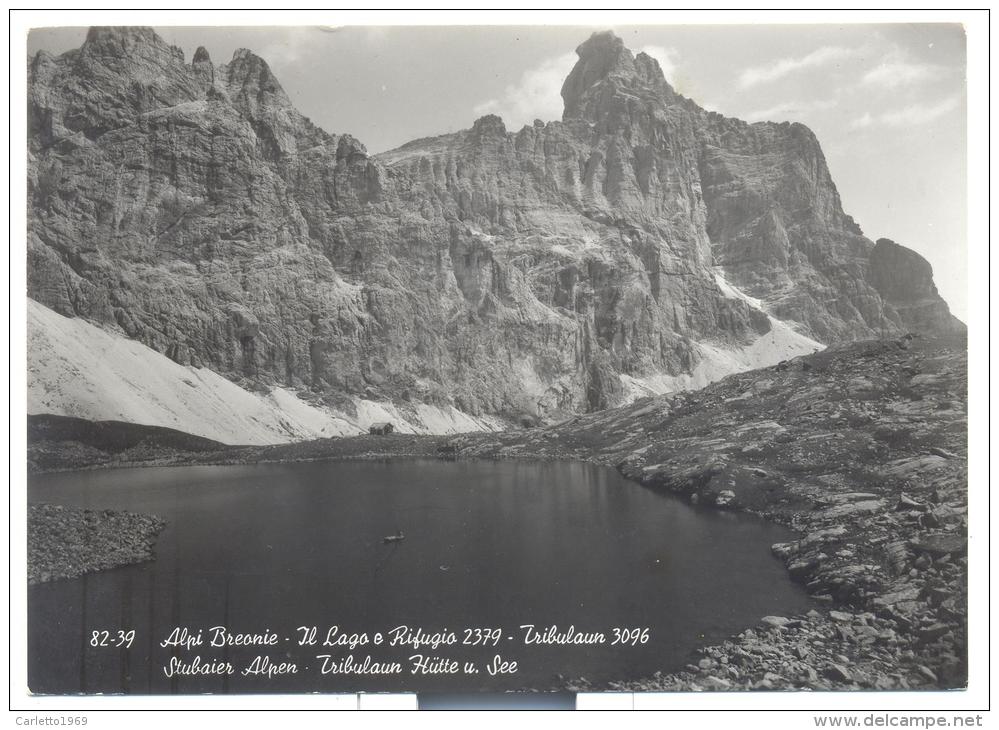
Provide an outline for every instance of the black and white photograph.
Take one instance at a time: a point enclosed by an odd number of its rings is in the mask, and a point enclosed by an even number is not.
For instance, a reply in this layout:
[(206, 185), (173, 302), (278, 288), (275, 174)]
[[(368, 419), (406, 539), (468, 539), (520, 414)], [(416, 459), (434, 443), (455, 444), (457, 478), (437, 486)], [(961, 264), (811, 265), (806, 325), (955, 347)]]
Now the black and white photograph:
[[(969, 158), (969, 30), (962, 22), (816, 21), (670, 22), (670, 16), (579, 23), (569, 11), (507, 23), (415, 22), (295, 23), (294, 12), (165, 22), (133, 10), (118, 24), (28, 22), (12, 66), (11, 116), (23, 115), (25, 136), (12, 129), (13, 189), (11, 259), (23, 267), (25, 292), (12, 285), (12, 317), (23, 325), (23, 401), (11, 400), (11, 431), (26, 432), (12, 504), (12, 579), (24, 596), (23, 687), (12, 686), (12, 700), (157, 698), (158, 708), (196, 696), (449, 695), (718, 697), (725, 703), (751, 694), (833, 711), (859, 693), (884, 693), (904, 706), (984, 689), (968, 649), (988, 650), (987, 597), (987, 528), (987, 464), (974, 470), (978, 516), (969, 500), (969, 341), (987, 341), (987, 306), (969, 290), (969, 270), (987, 265), (987, 221), (969, 222)], [(971, 389), (973, 408), (986, 409), (982, 387)]]

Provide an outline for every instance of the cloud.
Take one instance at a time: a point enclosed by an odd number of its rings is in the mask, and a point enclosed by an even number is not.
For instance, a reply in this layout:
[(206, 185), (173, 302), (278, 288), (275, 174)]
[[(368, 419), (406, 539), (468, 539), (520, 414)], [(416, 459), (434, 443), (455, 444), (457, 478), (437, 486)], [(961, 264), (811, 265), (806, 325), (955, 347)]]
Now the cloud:
[(868, 112), (863, 115), (853, 120), (850, 125), (851, 128), (856, 129), (866, 128), (875, 124), (875, 118)]
[(564, 81), (577, 61), (576, 52), (570, 52), (560, 56), (547, 59), (536, 67), (525, 72), (518, 83), (508, 86), (500, 97), (488, 100), (475, 106), (473, 110), (476, 117), (480, 117), (486, 114), (497, 114), (502, 117), (507, 127), (512, 130), (517, 129), (538, 119), (549, 121), (562, 119), (563, 103), (560, 93)]
[(835, 46), (823, 46), (802, 57), (780, 59), (769, 64), (745, 69), (739, 77), (739, 84), (744, 88), (774, 81), (804, 69), (818, 67), (846, 58), (854, 54), (850, 48)]
[(914, 84), (937, 78), (942, 74), (942, 68), (929, 64), (911, 63), (899, 60), (886, 60), (866, 73), (862, 78), (862, 83), (866, 85), (875, 85), (890, 88)]
[(860, 129), (879, 126), (900, 128), (925, 124), (935, 120), (958, 108), (963, 98), (959, 95), (955, 95), (932, 105), (916, 104), (894, 111), (885, 112), (873, 115), (869, 112), (854, 120), (850, 125), (852, 129)]
[(272, 67), (287, 67), (294, 66), (302, 61), (311, 51), (311, 46), (318, 40), (314, 32), (315, 28), (283, 28), (274, 33), (277, 37), (265, 46), (258, 54), (262, 58)]
[(762, 121), (782, 121), (794, 118), (800, 119), (803, 115), (809, 112), (831, 109), (835, 106), (836, 102), (832, 100), (821, 100), (809, 102), (784, 102), (768, 108), (751, 112), (745, 115), (746, 120), (751, 122)]
[(639, 51), (648, 55), (655, 59), (659, 64), (667, 81), (673, 82), (675, 77), (676, 70), (679, 58), (678, 52), (674, 49), (661, 46), (651, 45), (647, 45), (639, 49)]

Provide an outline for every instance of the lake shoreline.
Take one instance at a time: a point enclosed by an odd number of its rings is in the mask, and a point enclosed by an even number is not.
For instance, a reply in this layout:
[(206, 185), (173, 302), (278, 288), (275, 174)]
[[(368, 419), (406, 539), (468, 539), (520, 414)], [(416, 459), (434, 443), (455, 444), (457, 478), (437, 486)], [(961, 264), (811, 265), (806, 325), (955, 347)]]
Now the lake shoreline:
[[(795, 530), (801, 538), (771, 548), (817, 603), (806, 615), (761, 617), (761, 622), (726, 641), (703, 649), (679, 672), (594, 688), (581, 678), (567, 682), (567, 688), (648, 691), (762, 689), (938, 689), (967, 686), (967, 352), (958, 342), (908, 337), (900, 340), (852, 343), (763, 370), (734, 375), (698, 391), (639, 400), (631, 406), (579, 416), (555, 426), (512, 432), (433, 436), (363, 436), (266, 447), (226, 447), (194, 453), (167, 449), (156, 452), (105, 454), (101, 461), (82, 459), (76, 466), (208, 465), (377, 458), (522, 459), (581, 461), (613, 467), (633, 482), (713, 508), (754, 513)], [(51, 443), (31, 458), (35, 468), (73, 463)]]

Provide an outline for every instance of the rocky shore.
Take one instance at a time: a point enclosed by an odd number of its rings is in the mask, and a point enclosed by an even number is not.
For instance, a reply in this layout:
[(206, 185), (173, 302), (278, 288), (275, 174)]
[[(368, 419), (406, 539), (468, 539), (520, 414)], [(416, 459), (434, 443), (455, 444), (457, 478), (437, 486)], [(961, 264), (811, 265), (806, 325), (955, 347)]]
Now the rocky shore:
[(798, 530), (801, 539), (771, 548), (814, 599), (817, 607), (806, 615), (761, 617), (761, 623), (718, 646), (704, 648), (682, 671), (616, 686), (620, 689), (663, 690), (760, 689), (891, 689), (964, 687), (967, 680), (967, 355), (964, 341), (908, 336), (895, 340), (854, 343), (726, 379), (698, 391), (639, 401), (628, 407), (578, 417), (554, 427), (517, 433), (462, 436), (450, 444), (458, 457), (579, 459), (612, 465), (642, 485), (676, 493), (699, 505), (753, 512)]
[(121, 511), (76, 509), (47, 504), (29, 504), (28, 509), (27, 540), (27, 569), (29, 585), (64, 578), (73, 578), (89, 572), (112, 568), (153, 559), (155, 539), (166, 523), (158, 517)]
[[(813, 598), (816, 607), (806, 615), (761, 617), (760, 623), (719, 645), (704, 648), (681, 670), (611, 687), (624, 690), (827, 689), (959, 688), (967, 684), (967, 354), (966, 341), (909, 335), (902, 338), (847, 344), (756, 371), (734, 375), (698, 391), (639, 400), (629, 406), (580, 416), (556, 425), (504, 433), (468, 434), (455, 437), (370, 436), (267, 447), (156, 448), (145, 438), (141, 448), (102, 456), (90, 465), (191, 464), (399, 457), (570, 459), (605, 464), (648, 488), (672, 492), (703, 507), (752, 512), (795, 529), (801, 538), (771, 548)], [(63, 443), (40, 439), (32, 447), (64, 468)], [(66, 448), (93, 460), (95, 451), (70, 440)], [(569, 682), (576, 689), (590, 688), (584, 679)]]

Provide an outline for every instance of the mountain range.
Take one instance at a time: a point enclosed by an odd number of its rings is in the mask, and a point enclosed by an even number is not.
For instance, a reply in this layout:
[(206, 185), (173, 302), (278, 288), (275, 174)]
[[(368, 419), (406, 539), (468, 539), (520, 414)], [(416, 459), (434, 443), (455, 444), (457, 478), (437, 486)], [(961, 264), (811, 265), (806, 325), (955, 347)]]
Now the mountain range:
[(189, 61), (149, 28), (91, 28), (82, 47), (57, 56), (41, 51), (28, 64), (28, 182), (29, 412), (165, 426), (229, 443), (268, 443), (362, 432), (374, 421), (391, 420), (403, 431), (442, 433), (530, 425), (629, 403), (641, 396), (703, 386), (730, 373), (768, 365), (845, 341), (965, 330), (936, 291), (929, 263), (916, 253), (885, 238), (873, 243), (845, 213), (816, 136), (803, 124), (740, 121), (703, 109), (671, 88), (655, 58), (630, 52), (612, 32), (596, 33), (577, 48), (578, 61), (562, 87), (564, 118), (509, 131), (497, 115), (482, 116), (469, 130), (415, 141), (373, 157), (355, 136), (326, 132), (297, 111), (264, 59), (243, 48), (219, 66), (200, 47)]

